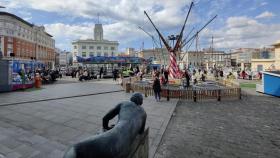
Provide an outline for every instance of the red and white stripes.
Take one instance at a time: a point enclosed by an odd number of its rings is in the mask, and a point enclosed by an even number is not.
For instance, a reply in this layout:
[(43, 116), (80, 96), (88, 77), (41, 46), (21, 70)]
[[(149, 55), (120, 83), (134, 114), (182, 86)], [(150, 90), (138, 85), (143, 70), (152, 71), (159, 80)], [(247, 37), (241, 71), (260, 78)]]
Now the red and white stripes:
[(179, 73), (178, 69), (179, 70), (177, 65), (176, 56), (175, 52), (171, 51), (173, 52), (170, 52), (170, 61), (169, 72), (170, 72), (169, 74), (172, 79), (173, 77), (173, 79), (178, 77), (178, 71)]

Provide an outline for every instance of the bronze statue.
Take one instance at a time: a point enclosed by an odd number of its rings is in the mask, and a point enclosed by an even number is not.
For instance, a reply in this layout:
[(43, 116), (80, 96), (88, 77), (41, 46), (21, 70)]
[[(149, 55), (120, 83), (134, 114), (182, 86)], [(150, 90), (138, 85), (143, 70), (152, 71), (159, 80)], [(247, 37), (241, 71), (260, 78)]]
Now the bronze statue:
[[(103, 127), (106, 131), (105, 132), (88, 139), (82, 142), (78, 143), (74, 145), (68, 150), (64, 156), (64, 158), (126, 158), (130, 152), (130, 148), (133, 142), (137, 135), (143, 133), (145, 128), (145, 124), (147, 115), (143, 108), (141, 106), (143, 102), (143, 96), (139, 93), (134, 93), (131, 98), (130, 101), (122, 102), (118, 104), (115, 108), (111, 110), (104, 116), (103, 121)], [(118, 121), (116, 125), (110, 127), (108, 126), (109, 120), (113, 119), (118, 114)]]

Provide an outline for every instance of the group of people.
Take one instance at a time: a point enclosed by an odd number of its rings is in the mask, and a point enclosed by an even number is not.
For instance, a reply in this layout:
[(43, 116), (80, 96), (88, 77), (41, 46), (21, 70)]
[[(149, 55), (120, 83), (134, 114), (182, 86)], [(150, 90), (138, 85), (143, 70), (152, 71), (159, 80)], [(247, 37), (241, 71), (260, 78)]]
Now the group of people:
[[(156, 69), (154, 69), (153, 74), (153, 83), (152, 85), (156, 101), (160, 101), (161, 97), (160, 93), (161, 91), (161, 86), (164, 86), (168, 84), (169, 78), (168, 80), (169, 73), (168, 69), (161, 68), (160, 72)], [(190, 81), (193, 80), (193, 84), (195, 85), (199, 82), (197, 81), (200, 80), (204, 82), (206, 81), (207, 71), (205, 70), (202, 71), (201, 69), (195, 70), (195, 68), (192, 72), (188, 69), (186, 69), (180, 73), (182, 79), (185, 78), (184, 86), (185, 88), (190, 87)]]

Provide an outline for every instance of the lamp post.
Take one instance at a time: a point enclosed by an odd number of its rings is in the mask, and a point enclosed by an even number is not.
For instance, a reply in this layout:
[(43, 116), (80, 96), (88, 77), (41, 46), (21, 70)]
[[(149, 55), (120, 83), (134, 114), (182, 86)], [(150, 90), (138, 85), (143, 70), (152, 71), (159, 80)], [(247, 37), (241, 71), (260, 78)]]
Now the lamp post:
[(174, 41), (178, 39), (179, 37), (179, 35), (170, 35), (169, 37), (168, 35), (168, 40), (172, 41), (173, 45), (174, 48)]
[(2, 48), (2, 36), (0, 36), (0, 61), (3, 57)]

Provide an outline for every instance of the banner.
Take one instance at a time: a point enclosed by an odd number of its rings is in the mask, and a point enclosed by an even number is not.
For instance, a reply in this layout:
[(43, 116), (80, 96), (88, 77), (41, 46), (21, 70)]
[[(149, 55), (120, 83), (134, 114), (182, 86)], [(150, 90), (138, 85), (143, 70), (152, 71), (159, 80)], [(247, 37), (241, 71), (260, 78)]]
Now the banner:
[(85, 63), (90, 64), (90, 63), (95, 64), (99, 64), (110, 63), (114, 64), (123, 63), (140, 64), (145, 62), (145, 59), (137, 57), (118, 57), (120, 56), (112, 57), (107, 57), (103, 56), (95, 57), (84, 58), (79, 56), (77, 56), (77, 62), (81, 63)]

